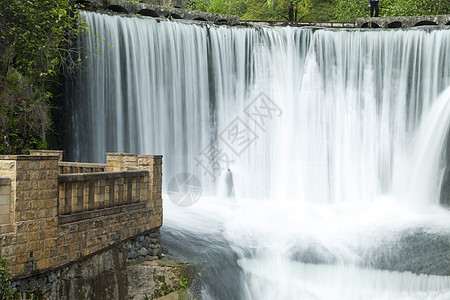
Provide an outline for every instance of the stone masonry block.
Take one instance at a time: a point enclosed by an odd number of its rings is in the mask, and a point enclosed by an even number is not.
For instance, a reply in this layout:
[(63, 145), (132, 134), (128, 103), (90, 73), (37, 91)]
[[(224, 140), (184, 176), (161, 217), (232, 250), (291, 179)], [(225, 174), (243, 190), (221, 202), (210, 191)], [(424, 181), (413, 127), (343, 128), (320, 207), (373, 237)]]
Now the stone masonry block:
[(0, 224), (9, 224), (10, 222), (10, 220), (9, 211), (8, 214), (0, 214)]

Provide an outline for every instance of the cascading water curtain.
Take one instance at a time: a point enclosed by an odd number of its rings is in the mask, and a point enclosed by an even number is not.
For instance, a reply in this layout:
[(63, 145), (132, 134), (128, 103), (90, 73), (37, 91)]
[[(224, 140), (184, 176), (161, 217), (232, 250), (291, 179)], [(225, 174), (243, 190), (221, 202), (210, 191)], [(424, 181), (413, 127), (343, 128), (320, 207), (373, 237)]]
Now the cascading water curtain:
[[(67, 153), (70, 160), (102, 162), (106, 151), (164, 155), (164, 188), (177, 173), (189, 173), (198, 176), (203, 194), (199, 202), (188, 208), (175, 207), (166, 196), (162, 234), (165, 245), (201, 268), (198, 276), (203, 297), (218, 299), (432, 299), (450, 296), (448, 237), (450, 233), (450, 215), (439, 207), (439, 194), (446, 165), (444, 153), (450, 117), (450, 31), (448, 27), (383, 30), (347, 30), (217, 26), (190, 22), (81, 12), (91, 29), (89, 35), (79, 36), (81, 56), (86, 58), (84, 66), (67, 84), (66, 111)], [(232, 179), (234, 193), (224, 192)], [(223, 195), (233, 196), (224, 200)]]
[(447, 29), (437, 30), (355, 31), (292, 29), (221, 27), (92, 13), (82, 13), (91, 28), (90, 35), (81, 36), (79, 42), (88, 59), (84, 70), (78, 73), (67, 101), (71, 133), (67, 148), (71, 160), (104, 161), (104, 152), (113, 151), (162, 154), (166, 157), (165, 172), (169, 177), (181, 172), (190, 172), (200, 177), (206, 191), (215, 194), (221, 177), (229, 167), (234, 174), (236, 194), (248, 197), (285, 199), (294, 196), (304, 201), (322, 203), (372, 201), (376, 195), (394, 192), (395, 175), (402, 173), (403, 155), (411, 149), (411, 142), (422, 118), (438, 95), (450, 84), (449, 73), (450, 49)]

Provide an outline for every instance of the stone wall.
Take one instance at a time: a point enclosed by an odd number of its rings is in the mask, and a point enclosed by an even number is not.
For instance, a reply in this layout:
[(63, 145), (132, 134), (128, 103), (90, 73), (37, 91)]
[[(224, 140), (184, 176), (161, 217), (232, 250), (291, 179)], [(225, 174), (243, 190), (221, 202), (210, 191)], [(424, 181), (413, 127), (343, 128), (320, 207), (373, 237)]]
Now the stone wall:
[[(134, 154), (136, 164), (130, 165), (124, 163), (123, 168), (132, 168), (136, 171), (107, 172), (60, 175), (59, 155), (7, 156), (0, 156), (0, 177), (4, 178), (1, 182), (9, 182), (9, 224), (1, 224), (0, 247), (0, 255), (8, 258), (9, 267), (16, 279), (25, 278), (31, 274), (44, 273), (63, 267), (91, 255), (99, 253), (107, 248), (162, 225), (162, 197), (161, 193), (162, 175), (162, 156), (138, 156)], [(7, 193), (8, 189), (2, 186), (0, 193)]]
[[(112, 246), (99, 253), (90, 256), (59, 269), (34, 275), (27, 278), (20, 279), (13, 281), (13, 289), (24, 299), (32, 293), (38, 298), (53, 300), (86, 299), (153, 299), (155, 295), (162, 294), (163, 291), (170, 292), (179, 288), (180, 272), (178, 267), (166, 266), (157, 259), (161, 256), (160, 243), (160, 235), (158, 229), (154, 229)], [(143, 253), (145, 249), (150, 255), (140, 255), (135, 252)], [(129, 257), (140, 257), (139, 261), (144, 264), (137, 264), (137, 260)], [(164, 278), (165, 285), (162, 289), (163, 283), (156, 279)]]
[(173, 3), (175, 7), (171, 7), (147, 3), (153, 1), (141, 1), (140, 3), (120, 0), (111, 0), (107, 1), (99, 0), (81, 0), (83, 1), (76, 1), (81, 5), (80, 8), (93, 11), (102, 10), (106, 10), (121, 13), (137, 14), (145, 16), (175, 19), (183, 19), (205, 21), (213, 22), (219, 24), (226, 24), (233, 25), (239, 23), (239, 16), (216, 14), (198, 11), (193, 11), (182, 8), (177, 8), (176, 6), (182, 6), (185, 1), (175, 0), (162, 0), (157, 2), (168, 3)]
[(414, 27), (428, 25), (450, 25), (450, 14), (448, 15), (442, 15), (420, 16), (408, 16), (388, 17), (356, 18), (355, 24), (357, 28), (364, 28), (368, 27), (377, 28), (401, 28)]
[(161, 239), (159, 231), (155, 231), (146, 235), (142, 235), (127, 241), (126, 245), (127, 253), (127, 263), (132, 264), (139, 264), (145, 261), (152, 261), (157, 259), (161, 257), (161, 248), (160, 243)]
[(106, 156), (107, 171), (110, 172), (133, 170), (138, 169), (138, 155), (136, 154), (124, 153), (107, 153)]
[(190, 2), (187, 0), (142, 0), (139, 2), (143, 3), (156, 5), (167, 6), (177, 8), (187, 9), (189, 4), (188, 2)]

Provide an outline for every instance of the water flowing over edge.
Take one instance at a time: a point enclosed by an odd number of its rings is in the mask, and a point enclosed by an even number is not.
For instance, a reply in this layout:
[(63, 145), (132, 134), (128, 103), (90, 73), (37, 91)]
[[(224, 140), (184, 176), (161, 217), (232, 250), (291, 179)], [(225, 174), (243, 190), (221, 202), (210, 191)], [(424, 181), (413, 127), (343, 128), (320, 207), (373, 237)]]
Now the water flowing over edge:
[[(450, 30), (343, 31), (282, 28), (235, 28), (160, 21), (151, 19), (84, 13), (93, 32), (79, 41), (87, 50), (86, 55), (95, 56), (77, 78), (67, 103), (72, 119), (68, 122), (70, 157), (75, 160), (102, 161), (105, 152), (117, 151), (164, 155), (166, 183), (178, 173), (187, 172), (199, 177), (203, 195), (218, 195), (219, 199), (189, 197), (196, 205), (181, 211), (171, 205), (165, 212), (165, 228), (186, 236), (208, 234), (203, 243), (207, 250), (223, 244), (222, 252), (232, 251), (237, 254), (241, 276), (234, 297), (260, 299), (287, 299), (296, 289), (286, 290), (282, 282), (293, 283), (289, 278), (305, 282), (302, 272), (332, 275), (337, 270), (327, 266), (343, 264), (342, 273), (354, 272), (369, 279), (387, 274), (363, 270), (370, 268), (443, 274), (437, 265), (448, 255), (441, 244), (449, 230), (448, 214), (438, 208), (440, 187), (445, 169), (445, 157), (443, 150), (447, 135), (449, 90), (443, 92), (450, 84)], [(422, 298), (449, 292), (449, 278), (414, 279), (393, 273), (400, 280), (398, 293), (381, 295), (369, 288), (374, 298)], [(270, 291), (263, 289), (266, 274), (261, 274), (264, 265), (281, 255), (280, 284)], [(222, 205), (220, 198), (226, 194), (227, 186), (225, 179), (231, 173), (235, 198), (231, 204)], [(326, 297), (299, 285), (299, 292), (311, 293), (313, 299)], [(344, 298), (357, 298), (363, 296), (351, 288)], [(431, 241), (433, 246), (421, 256), (415, 253), (428, 247), (423, 243)], [(217, 231), (208, 232), (215, 224), (206, 215), (217, 217)], [(428, 270), (423, 261), (429, 256), (435, 257)], [(407, 288), (417, 279), (419, 289)], [(217, 291), (205, 291), (204, 295), (216, 295)], [(230, 213), (216, 214), (218, 208)], [(343, 285), (323, 279), (334, 286)], [(93, 33), (105, 38), (102, 42)]]

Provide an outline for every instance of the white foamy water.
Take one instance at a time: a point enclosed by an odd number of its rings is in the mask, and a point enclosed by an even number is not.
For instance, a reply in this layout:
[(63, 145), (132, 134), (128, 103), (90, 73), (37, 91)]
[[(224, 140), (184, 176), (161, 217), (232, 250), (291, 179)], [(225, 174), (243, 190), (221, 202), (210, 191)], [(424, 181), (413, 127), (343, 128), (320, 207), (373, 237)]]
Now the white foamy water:
[[(231, 291), (219, 289), (234, 288), (230, 283), (211, 292), (207, 288), (202, 296), (206, 299), (223, 299), (227, 298), (250, 299), (447, 299), (450, 294), (450, 276), (420, 274), (419, 270), (438, 270), (446, 264), (446, 259), (441, 260), (442, 255), (448, 255), (448, 249), (427, 249), (434, 246), (434, 237), (439, 236), (438, 241), (446, 241), (450, 232), (450, 212), (436, 207), (410, 209), (390, 198), (378, 199), (377, 203), (367, 203), (354, 206), (343, 204), (331, 205), (303, 204), (293, 201), (285, 201), (283, 207), (272, 201), (261, 201), (246, 199), (233, 199), (203, 198), (197, 205), (187, 208), (178, 207), (167, 200), (164, 209), (170, 212), (165, 218), (164, 234), (168, 234), (181, 245), (195, 253), (187, 255), (194, 257), (193, 261), (207, 264), (211, 261), (233, 259), (218, 255), (231, 250), (237, 254), (237, 264), (241, 269), (235, 273), (225, 269), (210, 270), (206, 267), (199, 267), (199, 273), (206, 277), (204, 281), (225, 281), (224, 274), (239, 278), (239, 289)], [(419, 236), (417, 244), (410, 249), (403, 243), (415, 235)], [(424, 255), (424, 251), (430, 251), (430, 256)], [(408, 267), (416, 273), (407, 271)], [(396, 272), (395, 268), (403, 269)]]
[[(450, 110), (450, 30), (446, 28), (401, 30), (323, 30), (257, 27), (248, 28), (205, 25), (83, 12), (92, 34), (79, 38), (80, 46), (91, 58), (68, 86), (66, 129), (68, 133), (66, 151), (71, 160), (104, 162), (104, 153), (114, 151), (164, 155), (164, 190), (173, 175), (189, 172), (200, 178), (204, 196), (192, 207), (178, 208), (165, 196), (163, 242), (169, 251), (196, 264), (202, 298), (221, 299), (444, 299), (449, 297), (450, 276), (450, 213), (439, 206), (441, 185), (446, 165), (446, 143)], [(233, 177), (234, 198), (224, 198), (231, 177), (224, 172), (229, 168)], [(105, 40), (96, 40), (95, 33)]]

